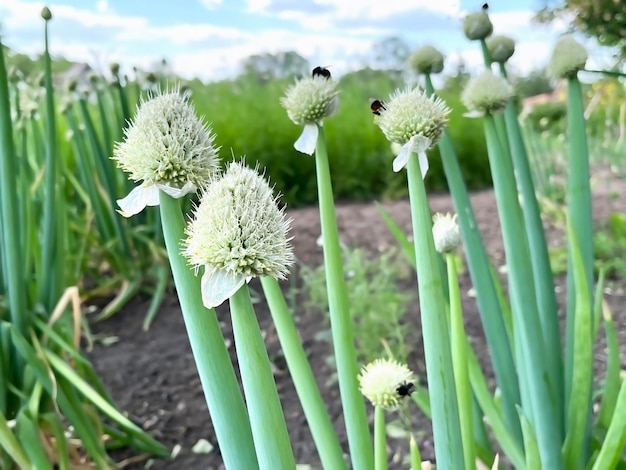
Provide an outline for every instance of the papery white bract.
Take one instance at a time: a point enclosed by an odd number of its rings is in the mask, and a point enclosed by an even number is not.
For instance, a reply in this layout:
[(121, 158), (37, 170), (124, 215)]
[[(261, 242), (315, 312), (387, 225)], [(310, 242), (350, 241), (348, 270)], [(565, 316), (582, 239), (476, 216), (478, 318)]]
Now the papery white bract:
[(424, 178), (429, 168), (429, 164), (427, 156), (425, 152), (431, 145), (431, 139), (418, 135), (411, 137), (407, 143), (402, 146), (400, 152), (394, 160), (393, 163), (393, 171), (398, 173), (401, 169), (405, 168), (412, 153), (416, 153), (418, 156), (422, 178)]
[(187, 194), (194, 192), (198, 189), (193, 183), (189, 182), (182, 188), (171, 187), (163, 184), (140, 185), (136, 187), (124, 198), (116, 201), (121, 210), (117, 210), (122, 216), (127, 217), (138, 214), (147, 206), (159, 206), (159, 191), (162, 191), (174, 198), (180, 198)]
[(305, 124), (303, 131), (300, 136), (294, 144), (294, 148), (300, 152), (305, 154), (312, 155), (315, 151), (318, 137), (319, 133), (319, 129), (317, 124), (313, 123), (314, 124)]
[(201, 282), (201, 288), (203, 305), (208, 308), (213, 308), (219, 306), (233, 295), (247, 282), (252, 278), (241, 275), (219, 270), (210, 270), (205, 267), (205, 272), (202, 277)]

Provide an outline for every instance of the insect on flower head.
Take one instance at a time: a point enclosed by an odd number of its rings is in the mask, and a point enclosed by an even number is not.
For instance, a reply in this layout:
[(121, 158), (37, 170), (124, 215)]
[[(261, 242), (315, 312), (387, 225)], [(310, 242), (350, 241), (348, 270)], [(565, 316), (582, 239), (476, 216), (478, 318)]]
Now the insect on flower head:
[(334, 115), (338, 107), (338, 93), (336, 89), (336, 83), (332, 78), (329, 70), (319, 66), (314, 68), (310, 76), (301, 78), (288, 88), (285, 94), (280, 101), (282, 105), (286, 110), (289, 118), (297, 125), (304, 125), (303, 132), (294, 144), (294, 148), (300, 152), (310, 155), (314, 153), (319, 133), (318, 126), (323, 126), (323, 119)]

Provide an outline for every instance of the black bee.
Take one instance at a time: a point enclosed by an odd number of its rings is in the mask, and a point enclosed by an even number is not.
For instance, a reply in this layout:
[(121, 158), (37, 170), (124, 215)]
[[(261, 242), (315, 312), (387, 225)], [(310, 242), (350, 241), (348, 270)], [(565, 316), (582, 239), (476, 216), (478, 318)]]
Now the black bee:
[(371, 99), (370, 102), (370, 108), (373, 114), (378, 115), (380, 115), (380, 111), (386, 109), (384, 104), (385, 103), (380, 100), (376, 99)]
[(396, 391), (400, 397), (410, 396), (416, 389), (415, 388), (414, 384), (411, 382), (402, 382), (396, 389)]
[(331, 79), (331, 75), (330, 71), (326, 68), (319, 66), (318, 66), (314, 68), (312, 72), (312, 76), (321, 76), (327, 79)]
[(486, 11), (487, 9), (488, 11), (489, 7), (488, 3), (484, 3), (482, 6), (482, 9)]

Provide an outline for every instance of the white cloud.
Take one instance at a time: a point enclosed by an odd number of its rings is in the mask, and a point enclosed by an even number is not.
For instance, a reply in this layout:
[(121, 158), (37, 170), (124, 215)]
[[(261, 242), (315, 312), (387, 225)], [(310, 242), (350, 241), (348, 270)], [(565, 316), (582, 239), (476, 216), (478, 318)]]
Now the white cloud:
[(223, 0), (200, 0), (200, 3), (205, 7), (210, 10), (215, 8), (219, 6), (223, 3)]
[(188, 78), (198, 76), (203, 78), (212, 77), (225, 78), (241, 71), (242, 61), (254, 54), (282, 52), (286, 50), (294, 50), (310, 61), (314, 65), (319, 63), (331, 66), (334, 74), (338, 76), (348, 70), (349, 58), (361, 57), (371, 49), (372, 40), (360, 38), (349, 38), (331, 35), (322, 36), (311, 34), (295, 33), (283, 30), (270, 30), (265, 32), (258, 33), (243, 42), (230, 46), (212, 49), (205, 48), (201, 51), (178, 54), (169, 61), (175, 71)]
[(125, 28), (117, 34), (117, 39), (124, 41), (153, 42), (159, 40), (165, 40), (173, 44), (180, 45), (184, 45), (203, 42), (212, 39), (216, 39), (237, 40), (250, 38), (251, 34), (243, 30), (233, 28), (221, 27), (208, 24), (176, 24), (171, 26), (161, 27), (154, 27), (146, 25), (141, 28)]
[(316, 3), (333, 7), (332, 15), (337, 15), (338, 18), (350, 18), (383, 19), (404, 13), (411, 13), (417, 15), (429, 12), (434, 12), (454, 16), (458, 15), (460, 11), (460, 0), (396, 0), (392, 1), (370, 0), (317, 0)]
[(96, 4), (96, 10), (101, 13), (107, 12), (109, 9), (109, 5), (107, 0), (99, 0)]
[[(204, 79), (225, 78), (241, 71), (241, 61), (254, 54), (271, 53), (294, 50), (314, 64), (331, 65), (336, 76), (365, 63), (375, 42), (388, 35), (402, 35), (411, 48), (430, 42), (441, 49), (448, 57), (449, 71), (462, 59), (470, 68), (483, 65), (479, 47), (463, 38), (458, 25), (463, 14), (459, 0), (350, 0), (303, 0), (299, 2), (284, 0), (247, 0), (248, 15), (254, 10), (265, 16), (263, 24), (272, 16), (280, 28), (255, 29), (227, 24), (194, 23), (191, 17), (188, 22), (155, 26), (148, 17), (120, 15), (111, 9), (109, 0), (98, 0), (90, 9), (58, 4), (52, 4), (52, 53), (78, 61), (87, 61), (105, 67), (109, 61), (119, 62), (128, 69), (133, 66), (147, 67), (165, 57), (176, 73), (189, 78), (196, 76)], [(565, 28), (563, 24), (540, 27), (531, 24), (532, 11), (491, 13), (495, 32), (513, 36), (519, 44), (511, 64), (517, 70), (526, 72), (545, 63), (556, 34)], [(9, 46), (26, 53), (41, 52), (41, 23), (38, 15), (44, 4), (15, 0), (0, 0), (0, 14)], [(217, 7), (221, 0), (188, 0)], [(10, 42), (15, 32), (20, 34), (19, 47)], [(405, 22), (395, 27), (397, 21)]]

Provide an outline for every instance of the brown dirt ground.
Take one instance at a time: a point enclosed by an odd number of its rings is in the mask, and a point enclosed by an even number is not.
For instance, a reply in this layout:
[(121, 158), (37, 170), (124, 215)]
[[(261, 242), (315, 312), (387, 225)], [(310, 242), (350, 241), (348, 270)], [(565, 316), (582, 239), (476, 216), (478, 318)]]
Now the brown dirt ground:
[[(178, 456), (171, 460), (148, 460), (144, 457), (124, 467), (131, 469), (219, 469), (223, 467), (176, 298), (172, 293), (166, 299), (149, 332), (143, 332), (141, 326), (149, 300), (138, 298), (111, 319), (93, 325), (94, 333), (102, 337), (116, 336), (119, 340), (108, 347), (98, 343), (88, 355), (117, 404), (133, 420), (170, 448), (181, 446)], [(281, 352), (267, 307), (262, 301), (255, 306), (261, 326), (266, 334), (266, 345), (275, 367), (275, 377), (297, 461), (320, 469), (319, 461)], [(373, 254), (395, 245), (374, 204), (345, 203), (337, 205), (337, 218), (342, 239), (349, 246), (358, 246)], [(318, 211), (314, 207), (289, 211), (288, 215), (292, 217), (295, 252), (300, 263), (315, 266), (321, 264), (322, 254), (316, 242), (320, 232)], [(492, 190), (472, 194), (471, 199), (485, 245), (497, 267), (504, 263), (504, 252), (500, 235), (495, 198)], [(327, 377), (331, 372), (326, 360), (332, 353), (329, 343), (316, 338), (316, 334), (326, 327), (321, 315), (308, 314), (298, 316), (297, 321), (303, 343), (317, 377)], [(605, 221), (609, 214), (616, 211), (626, 213), (626, 182), (611, 176), (606, 172), (599, 172), (594, 181), (594, 218), (597, 223)], [(461, 278), (466, 329), (488, 375), (492, 373), (474, 299), (467, 295), (472, 284), (466, 272)], [(418, 305), (413, 302), (406, 318), (416, 326), (407, 339), (410, 346), (409, 365), (425, 382)], [(606, 299), (612, 309), (620, 331), (622, 348), (626, 343), (626, 310), (624, 306), (624, 281), (617, 281), (605, 289)], [(327, 386), (320, 380), (322, 392), (343, 445), (347, 449), (345, 433), (342, 429), (342, 415), (337, 386)], [(430, 424), (419, 412), (415, 412), (412, 421), (413, 430), (419, 436), (423, 459), (433, 459), (433, 451)], [(408, 200), (402, 200), (383, 204), (406, 232), (411, 232)], [(399, 464), (406, 453), (406, 440), (390, 439), (391, 469), (407, 468)], [(454, 211), (451, 199), (447, 194), (433, 194), (428, 197), (434, 212)], [(234, 358), (228, 308), (223, 306), (218, 309), (231, 353)], [(545, 223), (550, 246), (562, 245), (562, 232), (558, 227)], [(204, 455), (194, 454), (191, 449), (199, 439), (206, 439), (216, 447), (212, 452)], [(597, 349), (597, 360), (601, 372), (604, 351), (601, 345)], [(132, 456), (131, 452), (125, 451), (114, 455), (119, 460)], [(565, 280), (559, 277), (557, 291), (561, 291)], [(250, 287), (260, 291), (260, 286), (253, 281)], [(622, 365), (626, 367), (626, 357), (622, 357)]]

